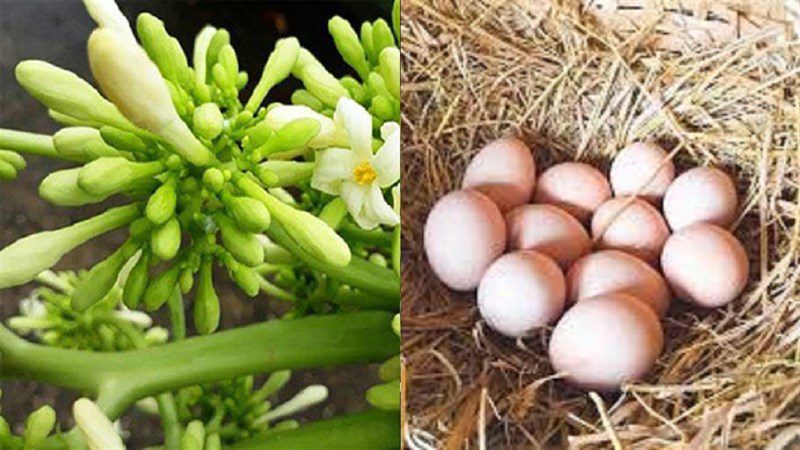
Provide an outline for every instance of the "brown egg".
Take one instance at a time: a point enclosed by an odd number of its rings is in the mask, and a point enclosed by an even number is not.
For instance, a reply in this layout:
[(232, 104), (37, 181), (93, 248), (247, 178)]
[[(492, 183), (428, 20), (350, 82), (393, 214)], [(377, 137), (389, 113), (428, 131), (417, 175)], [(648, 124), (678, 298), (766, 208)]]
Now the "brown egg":
[(620, 250), (633, 255), (651, 264), (657, 264), (664, 244), (669, 235), (669, 230), (660, 213), (649, 203), (639, 198), (625, 197), (617, 197), (606, 202), (598, 208), (593, 217), (591, 225), (593, 238), (600, 248)]
[(552, 259), (538, 252), (525, 250), (507, 254), (499, 258), (489, 267), (479, 285), (477, 294), (478, 304), (481, 315), (490, 327), (502, 334), (511, 337), (522, 337), (535, 328), (544, 326), (558, 318), (563, 311), (565, 298), (565, 284), (562, 272)]
[(551, 204), (559, 207), (571, 214), (580, 221), (586, 223), (598, 206), (611, 197), (611, 189), (605, 176), (592, 166), (582, 163), (568, 162), (555, 165), (545, 171), (540, 177), (537, 184), (534, 196), (535, 203)]
[(550, 361), (557, 373), (563, 374), (569, 383), (587, 390), (616, 391), (623, 383), (640, 380), (650, 371), (663, 349), (664, 335), (657, 315), (641, 301), (629, 295), (617, 293), (584, 299), (567, 311), (555, 327), (549, 346)]
[(624, 293), (635, 297), (648, 305), (661, 317), (665, 316), (671, 301), (671, 294), (666, 282), (655, 269), (645, 262), (629, 254), (614, 250), (604, 250), (587, 255), (577, 261), (569, 270), (566, 277), (568, 293), (568, 302), (573, 303), (586, 298), (615, 293)]
[(671, 184), (665, 195), (663, 206), (666, 219), (672, 229), (676, 231), (695, 223), (704, 222), (726, 227), (733, 223), (737, 214), (737, 195), (736, 188), (731, 178), (719, 169), (708, 167), (697, 167), (682, 174)]
[(639, 142), (630, 145), (621, 150), (616, 156), (611, 166), (609, 176), (612, 188), (615, 196), (629, 196), (636, 195), (654, 204), (658, 204), (663, 197), (674, 177), (674, 165), (668, 158), (667, 152), (655, 142)]
[(462, 187), (476, 189), (490, 197), (500, 208), (501, 212), (505, 212), (515, 207), (529, 202), (534, 191), (536, 169), (534, 159), (530, 149), (522, 140), (515, 138), (503, 138), (490, 143), (477, 153), (465, 170)]
[(747, 254), (741, 243), (728, 231), (715, 225), (699, 223), (684, 228), (672, 235), (666, 242), (661, 258), (662, 269), (667, 280), (676, 296), (699, 306), (712, 308), (725, 305), (737, 297), (743, 290), (747, 284), (749, 272), (749, 263)]
[(527, 249), (539, 251), (552, 258), (564, 269), (568, 268), (574, 261), (591, 250), (592, 242), (585, 228), (573, 216), (561, 209), (551, 205), (524, 205), (513, 210), (506, 215), (507, 239), (508, 248), (512, 250)]
[(454, 290), (466, 291), (476, 288), (485, 271), (494, 260), (503, 253), (506, 245), (506, 236), (505, 223), (497, 206), (486, 196), (474, 190), (461, 190), (447, 194), (438, 201), (431, 211), (426, 221), (424, 233), (424, 244), (427, 257), (434, 272), (440, 280)]

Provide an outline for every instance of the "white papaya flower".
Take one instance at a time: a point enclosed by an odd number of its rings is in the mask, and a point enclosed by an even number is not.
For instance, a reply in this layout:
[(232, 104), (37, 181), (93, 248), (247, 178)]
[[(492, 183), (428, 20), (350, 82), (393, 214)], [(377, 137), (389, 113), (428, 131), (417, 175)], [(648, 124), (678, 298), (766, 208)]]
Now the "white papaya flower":
[(381, 133), (384, 143), (376, 153), (372, 153), (372, 118), (363, 106), (348, 98), (342, 98), (338, 103), (334, 118), (336, 124), (347, 130), (348, 139), (350, 148), (331, 148), (318, 152), (311, 185), (316, 189), (329, 194), (340, 196), (348, 206), (348, 210), (358, 225), (365, 229), (372, 229), (380, 225), (396, 226), (400, 220), (399, 214), (384, 199), (382, 188), (388, 188), (397, 183), (400, 177), (400, 126), (394, 122), (387, 122), (381, 128)]
[(128, 20), (122, 13), (114, 0), (84, 0), (84, 4), (89, 14), (98, 25), (103, 28), (108, 28), (113, 30), (136, 42), (136, 40)]
[(86, 398), (80, 398), (73, 405), (73, 414), (77, 425), (83, 435), (90, 450), (125, 450), (125, 447), (119, 434), (115, 426), (95, 403)]

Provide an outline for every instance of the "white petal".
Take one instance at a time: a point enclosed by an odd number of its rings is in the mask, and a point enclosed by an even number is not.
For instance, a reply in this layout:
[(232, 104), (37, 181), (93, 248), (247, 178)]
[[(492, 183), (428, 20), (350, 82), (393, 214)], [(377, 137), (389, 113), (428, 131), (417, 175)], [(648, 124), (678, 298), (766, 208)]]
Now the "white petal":
[(353, 152), (347, 149), (332, 148), (325, 150), (319, 151), (316, 156), (316, 161), (312, 176), (311, 185), (314, 189), (333, 195), (338, 195), (341, 190), (342, 183), (346, 181), (352, 180), (354, 168), (358, 163)]
[(399, 224), (400, 218), (393, 208), (385, 201), (381, 189), (377, 184), (373, 183), (365, 206), (365, 212), (374, 220), (381, 224), (392, 226)]
[(400, 127), (398, 123), (394, 122), (386, 122), (380, 127), (381, 136), (384, 141), (388, 140), (391, 135), (397, 134), (398, 142), (400, 137)]
[(372, 118), (365, 108), (353, 100), (343, 96), (339, 101), (334, 116), (334, 120), (340, 127), (344, 127), (347, 131), (351, 149), (363, 159), (369, 159), (372, 155)]
[(317, 149), (330, 147), (334, 145), (344, 146), (347, 145), (347, 139), (343, 132), (338, 130), (334, 121), (306, 106), (300, 105), (278, 105), (269, 110), (265, 118), (268, 126), (273, 130), (277, 130), (288, 123), (301, 118), (311, 118), (315, 119), (319, 122), (321, 127), (318, 135), (309, 141), (309, 147)]
[(73, 414), (78, 427), (82, 433), (90, 450), (124, 450), (125, 448), (121, 439), (114, 426), (99, 407), (89, 399), (81, 398), (76, 401), (73, 405)]
[(117, 5), (114, 0), (84, 0), (84, 4), (89, 14), (92, 18), (100, 27), (112, 29), (122, 34), (136, 42), (136, 40), (131, 29), (130, 24)]
[(396, 183), (400, 178), (400, 137), (399, 128), (396, 131), (388, 135), (383, 145), (372, 159), (371, 164), (377, 175), (377, 181), (381, 187), (386, 188)]
[(380, 223), (367, 213), (366, 209), (366, 205), (370, 192), (371, 186), (362, 186), (352, 182), (347, 182), (342, 185), (341, 193), (341, 197), (345, 202), (351, 215), (358, 225), (360, 227), (364, 229), (372, 229), (378, 226)]

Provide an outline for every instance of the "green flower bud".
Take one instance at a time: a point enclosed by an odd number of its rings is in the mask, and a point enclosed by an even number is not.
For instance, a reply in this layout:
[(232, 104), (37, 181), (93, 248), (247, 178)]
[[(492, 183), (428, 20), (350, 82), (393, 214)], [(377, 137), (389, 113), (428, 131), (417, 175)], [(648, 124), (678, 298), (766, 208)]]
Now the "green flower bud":
[(181, 156), (194, 165), (203, 166), (213, 163), (215, 159), (212, 153), (199, 142), (178, 115), (165, 81), (154, 64), (140, 47), (110, 30), (101, 28), (94, 31), (89, 38), (88, 47), (90, 67), (101, 89), (120, 110), (123, 114), (135, 124), (159, 136), (168, 142)]
[(128, 205), (109, 209), (101, 214), (58, 230), (41, 232), (28, 236), (17, 241), (0, 251), (0, 289), (20, 285), (32, 280), (41, 272), (53, 266), (68, 252), (93, 238), (112, 230), (128, 224), (140, 215), (137, 205)]
[(227, 216), (219, 215), (214, 218), (220, 229), (223, 244), (235, 259), (249, 267), (254, 267), (263, 263), (264, 255), (263, 248), (254, 234), (243, 230)]
[(5, 150), (0, 150), (0, 161), (4, 162), (12, 166), (16, 171), (20, 171), (25, 169), (27, 165), (25, 159), (19, 154), (13, 151)]
[(260, 279), (257, 273), (253, 269), (241, 264), (240, 264), (231, 258), (226, 263), (232, 278), (239, 288), (248, 296), (253, 297), (257, 295), (260, 290)]
[(319, 215), (319, 218), (334, 230), (338, 230), (341, 226), (348, 213), (348, 209), (347, 205), (341, 197), (337, 197), (325, 205)]
[(11, 180), (17, 177), (18, 172), (16, 168), (11, 164), (5, 161), (0, 160), (0, 180)]
[(46, 200), (54, 205), (63, 206), (79, 206), (102, 202), (108, 196), (89, 194), (78, 186), (78, 175), (81, 170), (80, 166), (73, 169), (60, 170), (52, 173), (44, 178), (39, 186), (39, 196)]
[(203, 183), (206, 188), (213, 192), (219, 192), (222, 188), (225, 182), (224, 175), (219, 169), (215, 168), (210, 168), (205, 171), (203, 175)]
[(196, 78), (196, 85), (204, 85), (208, 80), (208, 74), (207, 69), (214, 65), (207, 63), (208, 50), (211, 42), (214, 36), (217, 32), (216, 28), (210, 26), (206, 26), (199, 32), (194, 41), (193, 54), (192, 60)]
[(394, 115), (394, 110), (392, 102), (390, 99), (382, 95), (379, 95), (372, 98), (371, 105), (369, 110), (371, 114), (381, 119), (381, 120), (388, 121), (392, 119)]
[(379, 368), (379, 376), (382, 381), (387, 382), (400, 379), (401, 375), (401, 361), (399, 355), (397, 355), (389, 359), (382, 364)]
[(396, 99), (400, 99), (400, 51), (395, 47), (386, 47), (380, 54), (378, 71), (382, 78), (388, 91)]
[(372, 34), (372, 30), (373, 28), (371, 22), (364, 22), (361, 27), (359, 35), (362, 46), (369, 61), (371, 65), (377, 65), (378, 56), (374, 48)]
[(373, 253), (369, 255), (368, 260), (371, 263), (384, 268), (388, 267), (388, 263), (386, 259), (382, 254), (378, 253)]
[(209, 42), (206, 57), (206, 67), (213, 67), (214, 64), (218, 62), (218, 57), (221, 49), (226, 45), (230, 44), (230, 36), (228, 31), (224, 29), (217, 29)]
[(153, 194), (149, 199), (146, 206), (145, 213), (146, 217), (154, 224), (159, 225), (163, 224), (174, 215), (177, 202), (177, 194), (174, 187), (174, 181), (170, 181), (161, 185)]
[(204, 450), (222, 450), (222, 445), (220, 435), (216, 433), (214, 433), (207, 436), (206, 438)]
[(56, 419), (56, 414), (54, 409), (48, 405), (44, 405), (29, 415), (26, 420), (23, 435), (24, 448), (29, 449), (34, 449), (40, 446), (52, 431), (55, 425)]
[(103, 140), (112, 147), (133, 153), (144, 153), (147, 149), (147, 145), (144, 141), (134, 134), (109, 126), (102, 126), (100, 129), (100, 134)]
[(364, 86), (352, 77), (346, 76), (340, 79), (340, 83), (347, 89), (351, 96), (356, 102), (361, 103), (365, 103), (368, 99), (369, 95)]
[(395, 380), (384, 384), (374, 386), (367, 390), (366, 398), (369, 403), (379, 409), (394, 411), (400, 409), (400, 380)]
[(149, 279), (148, 267), (150, 256), (148, 251), (142, 251), (140, 258), (131, 270), (125, 282), (123, 290), (123, 302), (128, 308), (135, 309), (137, 308), (141, 300)]
[(11, 437), (11, 431), (10, 426), (6, 420), (1, 416), (0, 417), (0, 443), (5, 441), (3, 440), (8, 438)]
[(268, 58), (261, 76), (250, 97), (246, 104), (245, 109), (254, 113), (259, 107), (269, 91), (276, 85), (288, 77), (297, 61), (300, 49), (299, 43), (296, 38), (285, 38), (277, 41), (274, 49)]
[(186, 57), (177, 40), (168, 34), (162, 21), (148, 13), (143, 13), (138, 16), (136, 26), (138, 35), (142, 46), (150, 58), (154, 62), (165, 79), (184, 85), (189, 81), (189, 69)]
[(84, 120), (80, 120), (70, 116), (48, 108), (48, 116), (57, 123), (66, 126), (86, 126), (98, 128), (98, 127), (103, 126), (101, 123)]
[(104, 98), (88, 83), (73, 73), (42, 61), (28, 60), (20, 63), (16, 66), (15, 73), (18, 82), (30, 95), (50, 109), (78, 120), (109, 125), (132, 132), (139, 131), (136, 127), (122, 115), (115, 105)]
[(230, 79), (233, 85), (238, 78), (239, 68), (238, 60), (234, 48), (229, 44), (225, 44), (220, 50), (218, 56), (218, 64), (221, 64), (225, 71), (228, 79)]
[[(295, 105), (277, 105), (270, 109), (264, 120), (267, 126), (274, 130), (280, 130), (291, 122), (301, 119), (312, 119), (318, 122), (320, 126), (319, 132), (313, 138), (308, 141), (308, 146), (315, 149), (337, 146), (344, 147), (349, 146), (348, 136), (344, 129), (336, 126), (335, 122), (330, 118), (323, 115), (305, 106)], [(306, 128), (309, 125), (301, 125)], [(311, 132), (310, 129), (305, 132)]]
[(153, 254), (162, 260), (168, 261), (176, 256), (181, 244), (181, 230), (179, 221), (173, 217), (165, 223), (154, 230), (151, 235), (150, 245)]
[(317, 112), (321, 111), (324, 107), (323, 103), (309, 92), (303, 89), (298, 89), (293, 92), (291, 99), (292, 104), (297, 105), (301, 105), (306, 106)]
[(293, 75), (302, 81), (307, 90), (325, 104), (331, 107), (335, 108), (340, 98), (345, 97), (349, 98), (349, 92), (341, 84), (308, 50), (301, 48), (299, 51), (297, 61), (292, 71)]
[(401, 37), (400, 30), (401, 12), (400, 8), (401, 4), (400, 5), (400, 0), (395, 0), (393, 4), (392, 13), (392, 24), (394, 33), (397, 40), (399, 43)]
[(373, 23), (372, 30), (372, 36), (373, 50), (376, 55), (380, 55), (383, 50), (388, 47), (395, 47), (395, 42), (393, 34), (387, 22), (384, 19), (380, 18)]
[(264, 144), (273, 133), (271, 124), (267, 120), (263, 120), (248, 128), (245, 132), (245, 138), (247, 141), (245, 148), (248, 150), (258, 147)]
[(397, 336), (399, 337), (401, 333), (401, 317), (399, 314), (395, 314), (391, 323), (392, 329)]
[(137, 248), (133, 243), (129, 242), (120, 247), (108, 257), (94, 266), (76, 287), (71, 298), (71, 307), (78, 311), (84, 311), (103, 299), (115, 284), (119, 274), (122, 268), (135, 252)]
[(90, 450), (124, 450), (125, 448), (121, 438), (117, 432), (115, 427), (99, 407), (91, 401), (85, 398), (81, 398), (73, 404), (73, 413), (76, 423), (82, 434)]
[(373, 96), (381, 95), (390, 98), (391, 94), (388, 89), (381, 75), (375, 72), (371, 72), (369, 77), (367, 81), (367, 85), (371, 92)]
[(236, 79), (231, 79), (222, 64), (218, 63), (212, 67), (212, 74), (214, 81), (225, 94), (230, 93), (230, 90), (234, 88), (235, 83)]
[(194, 271), (190, 268), (185, 268), (181, 273), (179, 277), (179, 287), (182, 294), (187, 294), (192, 288), (194, 284)]
[(271, 373), (260, 389), (249, 399), (248, 404), (258, 404), (280, 391), (289, 381), (291, 377), (291, 371), (286, 370)]
[(276, 187), (291, 186), (306, 182), (312, 178), (315, 163), (311, 162), (285, 161), (267, 161), (259, 165), (260, 168), (269, 171), (277, 176), (274, 182), (266, 184), (267, 187)]
[(222, 114), (217, 104), (213, 103), (206, 103), (195, 109), (193, 120), (194, 130), (202, 137), (210, 140), (215, 138), (222, 132), (224, 119)]
[(194, 308), (193, 312), (195, 328), (199, 333), (204, 335), (213, 333), (219, 327), (220, 313), (220, 309), (219, 300), (213, 284), (212, 265), (211, 259), (207, 259), (201, 264), (198, 286), (195, 298)]
[(88, 162), (101, 157), (124, 157), (124, 153), (108, 145), (103, 139), (100, 132), (96, 129), (87, 127), (69, 127), (59, 130), (53, 137), (53, 143), (60, 156), (71, 161), (84, 162)]
[(193, 420), (187, 425), (186, 430), (181, 440), (181, 450), (203, 450), (205, 443), (205, 428), (202, 421), (198, 420)]
[(262, 202), (269, 210), (272, 217), (301, 248), (315, 258), (335, 266), (345, 266), (350, 262), (351, 256), (349, 246), (340, 236), (323, 221), (307, 212), (298, 210), (283, 203), (265, 191), (249, 178), (241, 177), (236, 181), (239, 188), (249, 196)]
[(78, 185), (84, 191), (90, 194), (100, 196), (107, 196), (124, 191), (132, 186), (136, 182), (147, 178), (151, 178), (163, 172), (164, 168), (163, 163), (157, 161), (149, 162), (133, 162), (121, 157), (101, 157), (87, 164), (80, 169), (78, 176)]
[(260, 202), (254, 199), (247, 197), (237, 197), (226, 193), (222, 198), (224, 204), (231, 216), (241, 228), (253, 233), (260, 233), (266, 230), (269, 226), (271, 220), (269, 212), (265, 206)]
[(264, 156), (285, 152), (296, 149), (305, 149), (312, 140), (319, 135), (321, 128), (320, 121), (314, 118), (307, 117), (293, 120), (285, 124), (262, 145), (257, 151)]
[(176, 263), (172, 266), (160, 274), (148, 284), (142, 296), (142, 300), (146, 309), (152, 311), (159, 309), (165, 303), (175, 290), (177, 286), (179, 276), (181, 272), (181, 265)]
[(338, 16), (336, 16), (328, 21), (328, 28), (330, 33), (339, 52), (342, 56), (345, 62), (353, 68), (363, 80), (367, 77), (370, 71), (370, 67), (365, 55), (364, 49), (357, 34), (348, 21)]

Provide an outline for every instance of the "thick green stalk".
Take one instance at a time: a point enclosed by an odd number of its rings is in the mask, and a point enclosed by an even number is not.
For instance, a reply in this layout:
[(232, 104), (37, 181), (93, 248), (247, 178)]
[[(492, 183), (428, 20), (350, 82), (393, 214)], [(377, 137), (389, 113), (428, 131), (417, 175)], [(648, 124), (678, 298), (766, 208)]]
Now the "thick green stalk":
[(5, 129), (0, 129), (0, 148), (30, 154), (54, 158), (64, 159), (59, 155), (54, 146), (52, 136), (43, 134), (34, 133)]
[(399, 340), (390, 327), (392, 315), (384, 312), (362, 312), (357, 313), (307, 317), (293, 320), (277, 320), (140, 350), (115, 353), (100, 353), (52, 348), (27, 342), (0, 326), (0, 373), (3, 378), (20, 378), (78, 390), (90, 394), (98, 395), (98, 403), (112, 420), (116, 419), (137, 399), (186, 386), (230, 379), (243, 375), (289, 369), (306, 368), (361, 363), (380, 362), (398, 352)]
[(311, 268), (324, 272), (333, 278), (368, 293), (398, 302), (400, 297), (400, 281), (398, 276), (392, 271), (378, 266), (354, 255), (347, 266), (341, 267), (326, 263), (312, 256), (297, 245), (280, 225), (274, 222), (267, 231), (267, 235), (276, 243), (285, 248), (302, 260)]
[(400, 414), (380, 411), (369, 411), (311, 423), (292, 430), (271, 432), (242, 441), (225, 448), (229, 450), (239, 449), (278, 450), (295, 450), (318, 449), (343, 450), (379, 450), (400, 449)]

